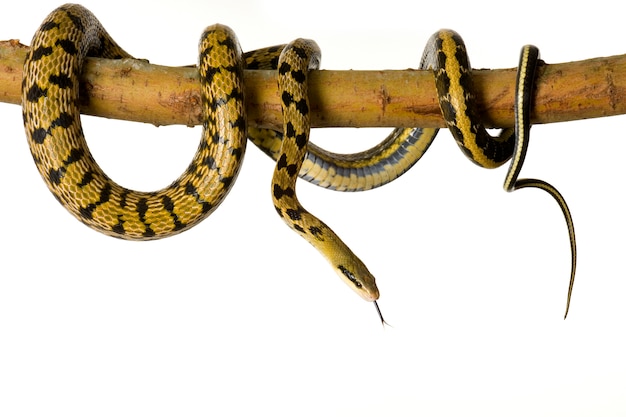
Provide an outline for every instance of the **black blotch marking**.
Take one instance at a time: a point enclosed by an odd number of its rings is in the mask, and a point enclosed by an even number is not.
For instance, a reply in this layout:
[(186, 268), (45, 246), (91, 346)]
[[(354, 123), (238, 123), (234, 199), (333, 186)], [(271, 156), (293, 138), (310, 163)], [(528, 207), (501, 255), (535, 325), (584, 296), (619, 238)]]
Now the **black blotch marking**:
[(284, 196), (293, 197), (295, 194), (294, 190), (290, 187), (288, 187), (284, 189), (278, 185), (274, 183), (273, 189), (273, 193), (274, 197), (278, 200), (282, 198)]
[(77, 161), (80, 161), (85, 155), (85, 149), (73, 148), (70, 152), (70, 156), (64, 161), (62, 162), (66, 165), (68, 165)]
[(66, 10), (67, 15), (74, 25), (79, 31), (84, 32), (85, 29), (81, 18)]
[(234, 177), (230, 176), (229, 176), (221, 179), (221, 181), (225, 188), (226, 188), (230, 187), (234, 180)]
[(246, 64), (246, 69), (254, 70), (262, 68), (261, 67), (260, 62), (255, 60), (251, 60), (253, 61), (248, 61)]
[(309, 228), (309, 232), (314, 236), (318, 238), (319, 238), (324, 235), (322, 229), (316, 226), (310, 226)]
[(34, 61), (40, 60), (43, 57), (51, 55), (53, 51), (52, 47), (45, 47), (41, 46), (31, 52), (31, 60)]
[(211, 209), (212, 211), (213, 205), (208, 202), (203, 200), (198, 193), (196, 188), (192, 183), (188, 182), (187, 182), (185, 186), (185, 193), (194, 197), (197, 203), (202, 205), (202, 210), (203, 214), (207, 214)]
[(60, 113), (58, 118), (53, 121), (52, 122), (50, 127), (51, 129), (57, 127), (67, 128), (71, 126), (73, 124), (74, 120), (73, 116), (70, 114), (66, 112), (61, 112), (63, 113)]
[(181, 222), (178, 216), (174, 211), (175, 205), (171, 198), (167, 196), (163, 196), (162, 203), (165, 209), (171, 216), (174, 223), (174, 231), (182, 230), (186, 225), (185, 223)]
[(292, 78), (297, 82), (301, 84), (305, 82), (306, 80), (306, 73), (301, 70), (295, 70), (291, 72)]
[(239, 115), (235, 121), (231, 123), (231, 127), (241, 129), (241, 130), (245, 129), (246, 125), (244, 117), (241, 115)]
[(220, 68), (218, 67), (207, 66), (204, 76), (205, 79), (208, 84), (211, 84), (216, 74), (220, 72)]
[(213, 111), (217, 110), (220, 107), (228, 104), (228, 98), (216, 98), (210, 103), (209, 104), (210, 106)]
[(82, 179), (80, 183), (78, 183), (79, 188), (80, 187), (83, 187), (89, 184), (93, 179), (93, 172), (91, 171), (89, 171), (84, 174)]
[(295, 209), (288, 209), (287, 208), (286, 213), (292, 221), (298, 221), (302, 219), (302, 217), (300, 211)]
[(239, 66), (235, 65), (231, 65), (227, 66), (223, 66), (222, 68), (228, 72), (236, 74), (239, 72)]
[(304, 133), (299, 135), (298, 135), (295, 137), (297, 146), (301, 151), (307, 145), (308, 141), (307, 135)]
[(491, 160), (498, 163), (505, 161), (510, 158), (513, 153), (515, 144), (515, 136), (513, 135), (506, 137), (498, 137), (494, 138), (490, 136), (486, 130), (481, 128), (476, 135), (476, 143), (480, 148), (485, 156)]
[(189, 182), (185, 185), (185, 193), (189, 195), (193, 196), (197, 198), (198, 196), (197, 190), (193, 184)]
[(148, 210), (147, 199), (143, 198), (138, 201), (136, 208), (136, 210), (139, 216), (140, 220), (140, 221), (145, 222), (145, 216)]
[(291, 66), (286, 62), (282, 62), (278, 70), (280, 75), (284, 75), (291, 71)]
[(40, 31), (47, 31), (51, 30), (55, 28), (59, 28), (60, 27), (59, 24), (53, 21), (49, 21), (42, 24), (40, 28)]
[(288, 160), (287, 155), (283, 153), (279, 159), (277, 163), (277, 169), (286, 169), (289, 175), (292, 176), (296, 175), (299, 171), (299, 169), (298, 164), (287, 164)]
[(112, 188), (110, 183), (106, 183), (100, 192), (100, 196), (99, 198), (98, 205), (103, 204), (109, 201), (111, 194)]
[(338, 265), (337, 267), (357, 288), (361, 288), (362, 284), (358, 281), (353, 273), (343, 265)]
[(296, 135), (296, 131), (294, 126), (292, 122), (289, 121), (286, 126), (285, 135), (287, 137), (293, 137)]
[(79, 51), (78, 50), (75, 44), (71, 40), (65, 39), (58, 39), (55, 44), (57, 46), (61, 46), (62, 49), (67, 53), (71, 55), (77, 55)]
[[(214, 169), (218, 168), (217, 164), (215, 160), (211, 155), (207, 155), (204, 160), (203, 159), (202, 165), (207, 166), (209, 169), (214, 170)], [(190, 165), (190, 172), (192, 167)]]
[(453, 106), (451, 102), (447, 100), (443, 100), (445, 101), (440, 101), (440, 107), (446, 119), (446, 121), (450, 121), (454, 123), (456, 119), (456, 111)]
[(309, 109), (307, 101), (305, 98), (304, 98), (296, 102), (296, 108), (301, 114), (306, 116), (309, 112)]
[(122, 216), (118, 216), (118, 223), (115, 225), (113, 225), (111, 230), (115, 233), (119, 234), (120, 235), (124, 235), (126, 232), (123, 225), (124, 221), (122, 220)]
[(293, 45), (292, 49), (298, 56), (298, 57), (302, 59), (306, 59), (308, 56), (308, 54), (305, 48), (294, 46)]
[(64, 74), (61, 74), (57, 75), (51, 75), (49, 78), (49, 82), (56, 85), (60, 88), (69, 88), (73, 87), (74, 84), (72, 80), (68, 75)]
[(293, 95), (286, 91), (283, 91), (281, 97), (283, 102), (285, 106), (289, 106), (290, 104), (294, 102)]
[[(213, 50), (213, 46), (209, 46), (205, 48), (203, 48), (200, 52), (199, 57), (199, 61), (202, 66), (203, 61), (204, 63), (212, 51)], [(212, 32), (206, 32), (202, 35), (201, 39), (203, 39), (211, 33)]]
[(213, 209), (213, 205), (208, 202), (204, 201), (206, 202), (202, 202), (202, 210), (203, 214), (205, 214), (209, 212)]
[(277, 162), (277, 167), (278, 169), (282, 169), (286, 167), (288, 165), (287, 162), (287, 155), (283, 153)]
[(95, 210), (96, 206), (95, 204), (89, 204), (89, 205), (85, 207), (81, 207), (79, 210), (81, 217), (82, 217), (87, 220), (91, 220), (93, 217), (93, 211)]
[(237, 46), (234, 40), (230, 37), (226, 37), (224, 40), (220, 41), (219, 40), (219, 44), (225, 46), (230, 49), (232, 50), (237, 49)]
[(287, 171), (289, 175), (293, 177), (294, 176), (299, 173), (298, 165), (296, 164), (291, 164), (287, 166)]
[(243, 154), (243, 149), (241, 148), (233, 148), (231, 152), (232, 155), (238, 160), (239, 160), (242, 158)]
[(125, 208), (127, 205), (127, 197), (130, 191), (125, 189), (124, 190), (120, 195), (119, 197), (120, 199), (120, 206), (121, 208)]
[(174, 207), (175, 207), (173, 201), (168, 196), (164, 196), (162, 200), (162, 203), (166, 211), (173, 213)]
[(66, 171), (65, 167), (60, 167), (62, 168), (56, 169), (51, 168), (48, 173), (48, 176), (49, 182), (55, 185), (59, 185)]
[(220, 135), (218, 131), (216, 131), (211, 137), (211, 142), (214, 144), (224, 143), (224, 138)]
[(29, 89), (26, 95), (26, 99), (30, 102), (36, 102), (42, 97), (48, 96), (47, 95), (48, 89), (43, 89), (36, 84), (33, 84)]
[(439, 87), (440, 84), (442, 86), (440, 87), (442, 91), (449, 91), (451, 82), (449, 77), (447, 73), (444, 71), (440, 71), (437, 73), (436, 80), (436, 81)]
[(35, 143), (40, 144), (42, 144), (47, 136), (49, 132), (45, 129), (41, 128), (36, 128), (31, 134), (32, 139)]
[(292, 224), (293, 229), (301, 233), (306, 234), (306, 230), (304, 229), (300, 226), (296, 224)]
[(146, 228), (142, 235), (144, 237), (149, 238), (155, 236), (155, 232), (151, 229), (150, 224), (146, 223), (146, 214), (149, 208), (147, 203), (147, 199), (143, 198), (137, 202), (136, 210), (139, 216), (140, 220)]
[[(85, 207), (82, 207), (78, 210), (83, 218), (89, 220), (93, 218), (93, 213), (98, 206), (105, 203), (109, 201), (111, 193), (111, 184), (106, 183), (100, 192), (99, 201), (95, 203), (90, 204)], [(121, 226), (122, 234), (124, 233), (123, 228)]]

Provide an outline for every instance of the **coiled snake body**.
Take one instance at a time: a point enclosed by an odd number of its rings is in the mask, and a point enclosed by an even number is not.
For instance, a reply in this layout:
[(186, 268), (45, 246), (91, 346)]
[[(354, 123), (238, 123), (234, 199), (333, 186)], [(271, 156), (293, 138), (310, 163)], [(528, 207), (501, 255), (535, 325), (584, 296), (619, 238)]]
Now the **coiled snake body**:
[(242, 53), (232, 33), (226, 28), (218, 25), (208, 28), (202, 37), (199, 69), (201, 78), (209, 82), (202, 83), (203, 105), (206, 117), (199, 148), (187, 170), (167, 188), (156, 192), (140, 192), (123, 188), (107, 177), (89, 152), (81, 127), (78, 103), (79, 88), (78, 81), (84, 58), (89, 55), (111, 58), (131, 57), (113, 41), (91, 13), (79, 5), (66, 5), (54, 11), (41, 26), (34, 38), (25, 65), (23, 87), (23, 115), (26, 132), (35, 163), (49, 188), (58, 200), (78, 219), (89, 226), (106, 234), (127, 239), (147, 240), (159, 238), (181, 232), (199, 222), (210, 214), (225, 197), (237, 176), (247, 141), (246, 136), (242, 87), (243, 69)]
[[(425, 153), (438, 129), (397, 129), (380, 144), (367, 151), (349, 155), (337, 155), (309, 144), (310, 120), (306, 81), (308, 71), (319, 64), (320, 52), (315, 42), (299, 39), (286, 46), (272, 47), (243, 56), (234, 32), (221, 24), (208, 27), (201, 38), (199, 66), (204, 117), (201, 142), (189, 166), (181, 176), (169, 186), (157, 192), (140, 192), (127, 189), (113, 182), (100, 168), (89, 151), (82, 131), (78, 106), (79, 90), (78, 80), (85, 57), (126, 58), (131, 57), (113, 41), (93, 15), (81, 5), (67, 4), (53, 11), (35, 34), (25, 63), (22, 95), (24, 124), (33, 158), (44, 180), (59, 202), (83, 223), (105, 234), (126, 239), (143, 240), (157, 239), (182, 232), (207, 217), (223, 200), (237, 177), (244, 154), (248, 132), (252, 141), (277, 161), (272, 183), (272, 195), (277, 212), (289, 225), (317, 248), (329, 261), (344, 281), (366, 300), (375, 302), (379, 295), (374, 278), (364, 265), (329, 227), (302, 207), (294, 191), (298, 175), (323, 187), (346, 191), (364, 190), (383, 185), (404, 173)], [(440, 31), (431, 38), (423, 55), (421, 69), (434, 69), (441, 108), (450, 129), (464, 153), (479, 165), (492, 168), (501, 165), (513, 156), (513, 162), (505, 181), (506, 190), (527, 187), (543, 188), (555, 198), (563, 210), (567, 221), (572, 249), (572, 267), (568, 305), (575, 271), (575, 245), (573, 225), (565, 202), (553, 186), (538, 180), (516, 180), (528, 145), (529, 114), (534, 68), (538, 58), (533, 47), (523, 48), (518, 75), (516, 110), (516, 132), (505, 130), (499, 138), (490, 138), (477, 121), (471, 83), (471, 72), (462, 40), (453, 31)], [(247, 131), (242, 79), (245, 65), (249, 68), (277, 68), (284, 119), (283, 134), (255, 129)]]

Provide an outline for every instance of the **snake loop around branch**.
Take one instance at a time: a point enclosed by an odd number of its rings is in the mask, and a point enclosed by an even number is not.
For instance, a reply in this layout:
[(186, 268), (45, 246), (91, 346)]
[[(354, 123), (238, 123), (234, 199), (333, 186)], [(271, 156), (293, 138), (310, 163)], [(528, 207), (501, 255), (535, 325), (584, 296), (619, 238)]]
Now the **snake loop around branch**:
[(114, 182), (104, 173), (90, 153), (83, 134), (78, 106), (79, 77), (86, 55), (117, 59), (131, 56), (114, 42), (94, 16), (82, 6), (69, 4), (56, 9), (49, 15), (35, 35), (25, 64), (23, 86), (23, 119), (30, 148), (37, 167), (51, 192), (75, 217), (92, 228), (115, 237), (137, 240), (155, 239), (179, 233), (198, 223), (212, 213), (225, 197), (237, 176), (246, 146), (246, 124), (243, 100), (243, 56), (234, 33), (225, 26), (216, 25), (206, 29), (201, 40), (199, 69), (202, 82), (202, 96), (205, 118), (200, 145), (189, 166), (182, 175), (169, 186), (157, 192), (141, 192), (127, 189)]

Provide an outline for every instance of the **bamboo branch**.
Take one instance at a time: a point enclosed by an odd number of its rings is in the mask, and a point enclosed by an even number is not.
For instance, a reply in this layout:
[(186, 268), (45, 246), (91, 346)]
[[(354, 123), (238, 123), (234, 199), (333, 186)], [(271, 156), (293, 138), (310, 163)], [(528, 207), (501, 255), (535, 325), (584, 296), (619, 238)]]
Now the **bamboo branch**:
[[(408, 69), (379, 71), (314, 71), (309, 78), (313, 127), (444, 127), (437, 101), (432, 72)], [(150, 123), (156, 125), (184, 124), (189, 126), (201, 124), (200, 95), (196, 69), (192, 67), (166, 67), (129, 59), (120, 60), (88, 59), (81, 83), (82, 112), (103, 117)], [(626, 55), (542, 66), (538, 75), (535, 103), (532, 117), (533, 123), (549, 123), (626, 114)], [(513, 125), (513, 100), (516, 69), (474, 70), (477, 100), (482, 109), (483, 121), (488, 127), (507, 127)], [(283, 122), (274, 71), (245, 71), (245, 88), (249, 125), (256, 127), (280, 128)], [(0, 42), (0, 101), (19, 105), (23, 62), (28, 48), (15, 41)]]

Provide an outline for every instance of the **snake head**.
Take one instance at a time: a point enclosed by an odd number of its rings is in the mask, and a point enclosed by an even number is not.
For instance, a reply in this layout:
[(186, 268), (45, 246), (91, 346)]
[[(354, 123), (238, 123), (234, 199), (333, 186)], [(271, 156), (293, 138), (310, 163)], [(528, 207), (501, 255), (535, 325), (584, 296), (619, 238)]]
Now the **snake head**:
[(376, 301), (379, 297), (379, 291), (377, 287), (373, 276), (366, 267), (358, 258), (354, 257), (350, 262), (344, 263), (337, 265), (337, 273), (352, 289), (366, 301)]

